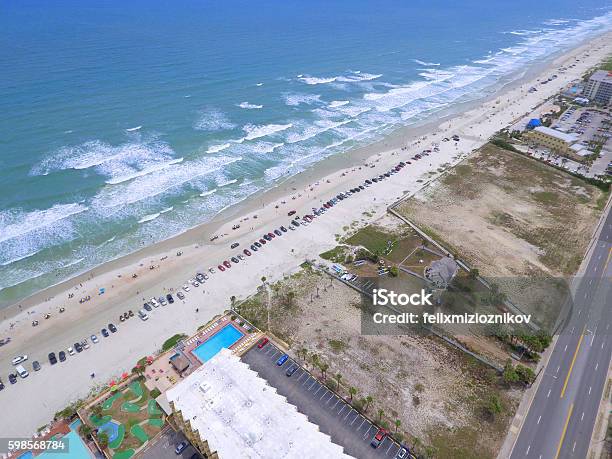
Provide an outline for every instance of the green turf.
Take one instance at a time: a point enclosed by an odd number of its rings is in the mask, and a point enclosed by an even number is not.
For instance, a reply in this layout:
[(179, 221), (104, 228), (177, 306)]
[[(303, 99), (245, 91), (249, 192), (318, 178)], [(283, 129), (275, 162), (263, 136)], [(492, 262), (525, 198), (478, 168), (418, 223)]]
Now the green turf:
[(106, 423), (111, 420), (111, 416), (110, 415), (106, 415), (100, 418), (100, 417), (91, 414), (90, 419), (93, 424), (98, 427)]
[(162, 413), (154, 399), (152, 399), (148, 401), (148, 407), (147, 407), (149, 416), (150, 415), (161, 415)]
[(132, 413), (135, 413), (140, 411), (141, 407), (135, 404), (128, 402), (124, 402), (121, 407), (121, 411)]
[(123, 441), (125, 434), (125, 427), (123, 424), (119, 424), (118, 430), (118, 434), (116, 439), (108, 444), (109, 448), (114, 449), (118, 448), (121, 444)]
[(129, 388), (136, 397), (139, 398), (143, 396), (144, 392), (141, 384), (140, 381), (133, 381), (129, 386)]
[(130, 449), (126, 450), (120, 451), (112, 455), (113, 459), (128, 459), (133, 456), (135, 452), (133, 449)]
[(131, 434), (135, 436), (142, 443), (146, 443), (149, 439), (146, 433), (141, 426), (137, 424), (137, 425), (132, 426), (131, 430)]
[(102, 405), (102, 409), (105, 410), (109, 410), (112, 406), (115, 401), (123, 395), (119, 392), (103, 402)]
[(159, 418), (149, 418), (148, 423), (150, 425), (161, 428), (164, 424), (164, 420)]

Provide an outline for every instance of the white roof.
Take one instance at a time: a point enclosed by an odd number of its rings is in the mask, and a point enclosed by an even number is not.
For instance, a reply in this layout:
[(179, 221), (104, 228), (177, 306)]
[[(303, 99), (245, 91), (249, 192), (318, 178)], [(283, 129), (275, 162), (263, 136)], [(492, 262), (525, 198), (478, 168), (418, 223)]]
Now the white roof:
[(612, 84), (612, 72), (611, 72), (604, 70), (599, 70), (595, 72), (594, 72), (590, 79), (591, 80)]
[(567, 134), (551, 128), (543, 126), (538, 126), (534, 130), (542, 133), (559, 139), (565, 142), (570, 144), (576, 141), (577, 137), (571, 134)]
[(262, 378), (228, 349), (222, 349), (219, 353), (175, 386), (166, 392), (166, 396), (190, 423), (193, 430), (198, 431), (201, 438), (207, 441), (211, 451), (217, 452), (220, 458), (302, 458), (307, 457), (350, 458), (339, 445), (332, 443), (329, 436), (319, 431), (318, 425), (312, 423)]

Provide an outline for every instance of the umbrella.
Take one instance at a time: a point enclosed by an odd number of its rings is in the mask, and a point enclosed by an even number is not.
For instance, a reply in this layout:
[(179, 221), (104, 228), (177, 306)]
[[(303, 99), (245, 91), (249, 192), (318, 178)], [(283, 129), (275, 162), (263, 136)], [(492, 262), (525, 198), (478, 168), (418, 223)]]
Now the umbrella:
[(127, 372), (124, 372), (121, 377), (123, 378), (121, 379), (125, 379), (129, 377), (127, 376), (129, 376)]

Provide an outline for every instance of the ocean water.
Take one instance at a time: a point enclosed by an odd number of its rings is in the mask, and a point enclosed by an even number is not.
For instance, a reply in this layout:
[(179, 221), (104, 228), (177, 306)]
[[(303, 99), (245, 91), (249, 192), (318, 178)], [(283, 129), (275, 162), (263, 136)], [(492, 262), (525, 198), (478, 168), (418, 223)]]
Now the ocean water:
[(538, 62), (612, 27), (612, 4), (608, 1), (404, 1), (213, 1), (109, 0), (100, 2), (5, 0), (0, 8), (0, 262), (0, 306), (10, 304), (36, 290), (212, 218), (220, 210), (305, 169), (321, 159), (379, 139), (395, 129), (429, 118), (457, 103), (483, 97)]

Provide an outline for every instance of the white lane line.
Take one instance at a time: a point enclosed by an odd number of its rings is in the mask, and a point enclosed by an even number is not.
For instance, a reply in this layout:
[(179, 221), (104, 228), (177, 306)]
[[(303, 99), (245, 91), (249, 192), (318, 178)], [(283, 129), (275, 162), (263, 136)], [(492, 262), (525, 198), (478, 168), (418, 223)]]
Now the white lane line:
[(362, 417), (359, 413), (353, 420), (350, 424), (351, 425), (353, 425), (356, 420), (361, 417)]
[(598, 361), (595, 366), (595, 371), (599, 370), (598, 369)]
[(592, 388), (593, 387), (589, 386), (588, 394), (590, 395), (591, 393)]
[(537, 420), (537, 424), (539, 424), (541, 419), (541, 415), (540, 415)]
[(340, 401), (339, 397), (336, 401), (336, 402), (332, 407), (331, 409), (334, 409), (339, 402)]
[(576, 444), (576, 440), (573, 445), (572, 452), (576, 451), (575, 450)]
[(566, 343), (564, 350), (565, 353), (567, 350), (568, 345)]
[(602, 342), (601, 347), (601, 349), (604, 349), (604, 342)]
[(526, 451), (525, 455), (527, 456), (529, 453), (530, 449), (530, 445), (529, 445)]
[(339, 416), (340, 414), (346, 407), (346, 406), (344, 403), (341, 408), (337, 413)]
[(306, 380), (305, 378), (305, 380), (302, 384), (303, 387), (305, 385), (309, 382), (310, 378), (310, 374)]
[(310, 387), (309, 386), (308, 391), (310, 391), (314, 386), (317, 382), (318, 381), (314, 380)]
[(584, 414), (586, 413), (582, 412), (581, 419), (580, 418), (581, 422), (584, 418)]
[(547, 397), (548, 399), (551, 393), (551, 390), (550, 388), (547, 394)]
[(560, 370), (560, 367), (559, 365), (556, 371), (557, 375)]
[(389, 451), (394, 445), (394, 444), (392, 441), (391, 443), (385, 454), (386, 455), (388, 455)]
[(364, 435), (363, 438), (364, 439), (368, 436), (370, 431), (372, 427), (372, 425), (370, 425), (370, 426)]
[(591, 285), (593, 281), (592, 278), (589, 282), (589, 285)]
[(343, 420), (346, 420), (351, 413), (354, 411), (351, 409), (344, 418)]
[(581, 313), (581, 310), (578, 311), (578, 317)]
[(313, 393), (313, 395), (315, 395), (320, 391), (323, 386), (319, 386), (319, 387), (316, 392)]
[(362, 426), (366, 421), (366, 417), (365, 419), (364, 417), (362, 422), (357, 429), (358, 430), (360, 430)]

